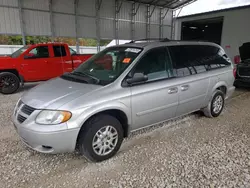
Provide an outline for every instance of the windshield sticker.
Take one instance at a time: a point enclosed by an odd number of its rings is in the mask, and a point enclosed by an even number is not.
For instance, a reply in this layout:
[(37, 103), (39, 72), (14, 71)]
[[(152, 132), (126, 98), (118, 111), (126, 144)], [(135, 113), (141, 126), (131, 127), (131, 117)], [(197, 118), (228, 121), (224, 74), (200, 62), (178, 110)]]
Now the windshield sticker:
[(133, 48), (128, 48), (124, 51), (128, 52), (137, 53), (141, 52), (141, 49)]
[(124, 58), (123, 63), (127, 64), (130, 63), (131, 58)]

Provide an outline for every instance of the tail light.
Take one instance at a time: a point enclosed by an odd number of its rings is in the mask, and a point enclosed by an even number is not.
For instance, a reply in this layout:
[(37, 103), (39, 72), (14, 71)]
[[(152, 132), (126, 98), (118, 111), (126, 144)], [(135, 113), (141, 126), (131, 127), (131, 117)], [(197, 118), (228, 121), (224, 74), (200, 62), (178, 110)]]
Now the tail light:
[(241, 60), (240, 56), (238, 55), (234, 57), (234, 62), (235, 64), (239, 64)]
[(234, 78), (236, 78), (237, 69), (238, 68), (234, 67), (233, 72)]

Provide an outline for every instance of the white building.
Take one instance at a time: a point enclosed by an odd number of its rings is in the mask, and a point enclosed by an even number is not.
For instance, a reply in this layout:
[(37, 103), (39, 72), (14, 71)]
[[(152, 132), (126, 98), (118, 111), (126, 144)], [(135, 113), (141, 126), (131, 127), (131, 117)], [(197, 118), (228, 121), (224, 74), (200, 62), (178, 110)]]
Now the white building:
[(209, 12), (181, 17), (177, 18), (175, 25), (175, 39), (180, 40), (196, 40), (216, 42), (222, 46), (233, 61), (236, 55), (239, 55), (239, 46), (246, 42), (250, 42), (250, 5), (245, 6), (227, 9)]

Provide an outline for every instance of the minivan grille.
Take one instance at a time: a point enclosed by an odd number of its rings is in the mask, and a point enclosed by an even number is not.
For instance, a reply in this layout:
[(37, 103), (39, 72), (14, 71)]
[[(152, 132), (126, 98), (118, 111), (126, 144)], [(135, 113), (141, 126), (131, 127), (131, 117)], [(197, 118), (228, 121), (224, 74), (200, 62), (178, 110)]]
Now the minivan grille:
[(27, 105), (24, 105), (21, 110), (22, 112), (28, 115), (31, 115), (35, 110), (35, 108), (33, 108)]
[(17, 120), (19, 123), (23, 123), (36, 109), (25, 104), (21, 101), (18, 102), (20, 103), (18, 103), (16, 108), (15, 115), (17, 119)]
[(19, 114), (18, 113), (17, 119), (19, 123), (23, 123), (27, 118)]

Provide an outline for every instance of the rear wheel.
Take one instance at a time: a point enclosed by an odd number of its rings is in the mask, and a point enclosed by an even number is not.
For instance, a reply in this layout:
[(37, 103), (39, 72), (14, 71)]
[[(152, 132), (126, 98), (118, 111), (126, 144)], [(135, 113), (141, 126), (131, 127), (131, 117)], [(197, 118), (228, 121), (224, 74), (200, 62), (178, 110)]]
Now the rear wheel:
[(224, 107), (225, 94), (222, 91), (218, 90), (214, 93), (214, 94), (212, 98), (212, 99), (208, 105), (204, 110), (203, 108), (203, 111), (205, 115), (205, 116), (210, 117), (218, 117), (221, 113), (223, 111)]
[(11, 94), (15, 92), (19, 89), (20, 85), (20, 81), (18, 77), (14, 74), (10, 72), (4, 72), (0, 73), (0, 93), (5, 94)]
[(116, 154), (120, 147), (124, 137), (123, 136), (123, 129), (121, 124), (115, 117), (108, 115), (97, 115), (97, 116), (93, 118), (85, 124), (83, 128), (79, 134), (77, 144), (77, 148), (82, 155), (83, 155), (89, 160), (93, 162), (99, 162), (108, 159), (112, 157)]

